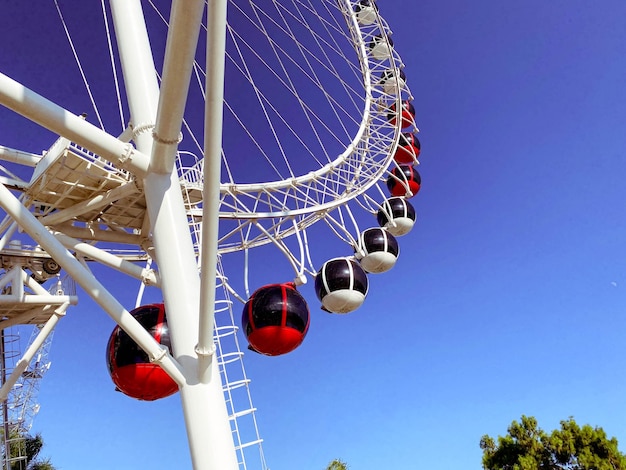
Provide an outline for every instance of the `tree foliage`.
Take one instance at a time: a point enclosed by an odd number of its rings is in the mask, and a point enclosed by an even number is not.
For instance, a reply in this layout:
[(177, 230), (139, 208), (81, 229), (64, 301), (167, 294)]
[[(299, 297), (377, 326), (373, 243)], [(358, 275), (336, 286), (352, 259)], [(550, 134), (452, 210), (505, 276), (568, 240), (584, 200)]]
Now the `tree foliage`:
[(10, 470), (55, 470), (49, 459), (42, 460), (37, 458), (44, 444), (40, 433), (34, 436), (27, 434), (21, 434), (18, 430), (14, 429), (10, 431), (10, 438), (8, 444), (9, 452)]
[(336, 459), (329, 463), (329, 464), (326, 469), (327, 470), (348, 470), (348, 465), (344, 462), (338, 459)]
[(626, 456), (618, 450), (618, 441), (614, 438), (608, 439), (603, 429), (598, 427), (593, 428), (589, 425), (579, 426), (572, 417), (560, 423), (561, 427), (549, 434), (539, 428), (536, 419), (532, 417), (522, 416), (521, 422), (513, 421), (509, 427), (507, 435), (498, 437), (497, 442), (487, 434), (480, 439), (480, 446), (483, 451), (482, 467), (487, 470), (626, 470)]
[(24, 436), (24, 444), (25, 452), (27, 459), (27, 463), (33, 462), (39, 454), (43, 446), (43, 440), (40, 434), (34, 436), (28, 435)]
[(56, 470), (56, 469), (52, 464), (49, 459), (45, 459), (47, 460), (39, 460), (34, 463), (30, 468), (29, 470)]

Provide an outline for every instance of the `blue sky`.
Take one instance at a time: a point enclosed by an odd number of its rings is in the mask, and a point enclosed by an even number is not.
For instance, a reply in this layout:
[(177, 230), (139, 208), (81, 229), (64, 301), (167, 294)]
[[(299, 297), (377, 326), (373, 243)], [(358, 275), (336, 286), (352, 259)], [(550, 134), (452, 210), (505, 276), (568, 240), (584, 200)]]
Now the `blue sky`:
[[(246, 364), (267, 460), (271, 470), (319, 470), (334, 458), (342, 458), (356, 470), (386, 468), (421, 469), (480, 468), (479, 439), (484, 434), (504, 434), (509, 423), (523, 414), (535, 416), (544, 429), (551, 430), (568, 417), (603, 428), (625, 444), (626, 374), (623, 369), (626, 292), (626, 190), (622, 180), (625, 173), (626, 71), (625, 3), (618, 0), (584, 1), (470, 2), (458, 0), (379, 0), (380, 11), (392, 27), (395, 46), (404, 60), (420, 127), (422, 191), (413, 201), (419, 215), (416, 229), (400, 240), (401, 258), (391, 273), (370, 277), (370, 292), (365, 306), (348, 316), (330, 316), (317, 309), (311, 283), (302, 289), (312, 308), (312, 327), (302, 347), (285, 357), (269, 358), (247, 353)], [(52, 364), (39, 393), (41, 409), (33, 427), (46, 439), (45, 453), (59, 469), (187, 468), (189, 464), (178, 396), (153, 403), (136, 402), (114, 392), (105, 367), (105, 345), (114, 324), (84, 296), (57, 329), (51, 354)], [(68, 48), (51, 4), (40, 17), (15, 0), (5, 7), (0, 70), (61, 102), (80, 84), (71, 60), (56, 73), (58, 51)], [(52, 137), (1, 110), (0, 144), (37, 152), (49, 146)], [(130, 307), (137, 291), (123, 279), (110, 279)], [(76, 11), (86, 22), (92, 20), (92, 11)]]

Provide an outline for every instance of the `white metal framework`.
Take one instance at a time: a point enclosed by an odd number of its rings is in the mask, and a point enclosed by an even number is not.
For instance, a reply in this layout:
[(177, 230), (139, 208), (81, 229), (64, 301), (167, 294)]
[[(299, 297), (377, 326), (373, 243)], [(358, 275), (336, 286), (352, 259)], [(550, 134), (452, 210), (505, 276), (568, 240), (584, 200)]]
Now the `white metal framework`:
[[(57, 274), (61, 268), (38, 247), (25, 247), (15, 241), (0, 252), (1, 267), (0, 288), (0, 396), (2, 413), (0, 417), (2, 468), (26, 468), (27, 458), (25, 441), (39, 408), (36, 400), (41, 380), (50, 366), (47, 358), (55, 325), (64, 314), (69, 305), (77, 304), (73, 281), (66, 279), (62, 282)], [(48, 291), (39, 285), (52, 277), (54, 281)], [(27, 347), (22, 349), (23, 338), (27, 340)]]
[[(345, 0), (293, 0), (287, 1), (215, 0), (174, 0), (168, 15), (149, 0), (143, 7), (154, 9), (157, 34), (167, 35), (163, 64), (155, 64), (140, 0), (111, 0), (104, 21), (112, 20), (120, 56), (110, 49), (114, 72), (121, 70), (127, 95), (119, 107), (123, 128), (114, 132), (105, 130), (103, 110), (96, 108), (98, 127), (0, 73), (0, 103), (61, 136), (42, 156), (0, 146), (0, 200), (5, 217), (0, 224), (0, 256), (12, 256), (10, 243), (18, 227), (36, 246), (37, 253), (14, 253), (0, 282), (0, 330), (16, 324), (44, 325), (35, 344), (40, 346), (69, 305), (76, 303), (76, 297), (58, 289), (52, 296), (39, 285), (51, 276), (42, 263), (54, 261), (178, 383), (193, 465), (196, 470), (248, 469), (246, 449), (254, 448), (262, 468), (266, 468), (233, 313), (232, 301), (247, 298), (230, 284), (222, 260), (230, 253), (272, 243), (291, 263), (298, 284), (315, 274), (306, 230), (315, 222), (324, 221), (331, 232), (356, 250), (359, 230), (355, 209), (362, 209), (371, 218), (387, 195), (383, 188), (402, 132), (401, 103), (413, 99), (401, 75), (402, 63), (389, 38), (391, 32), (373, 2)], [(86, 267), (93, 261), (162, 290), (171, 333), (172, 352), (162, 348), (117, 299), (116, 295)], [(4, 379), (0, 394), (4, 399), (17, 379), (12, 374)], [(30, 347), (14, 370), (26, 370), (34, 354)]]

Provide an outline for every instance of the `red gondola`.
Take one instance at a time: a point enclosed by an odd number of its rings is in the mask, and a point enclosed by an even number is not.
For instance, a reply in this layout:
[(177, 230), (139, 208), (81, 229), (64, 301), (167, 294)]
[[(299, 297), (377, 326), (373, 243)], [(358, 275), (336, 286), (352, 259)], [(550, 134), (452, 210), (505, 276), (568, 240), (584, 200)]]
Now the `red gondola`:
[[(414, 124), (415, 118), (415, 109), (412, 103), (408, 100), (402, 101), (401, 116), (401, 127), (404, 129), (409, 127)], [(396, 104), (394, 103), (390, 106), (390, 110), (387, 116), (388, 120), (392, 125), (396, 125), (397, 119)]]
[(401, 165), (392, 170), (390, 175), (387, 180), (387, 186), (392, 196), (403, 196), (409, 198), (414, 196), (419, 192), (421, 185), (421, 177), (414, 167), (406, 165)]
[(412, 133), (402, 133), (400, 136), (397, 148), (394, 155), (394, 159), (398, 164), (407, 165), (413, 165), (419, 156), (421, 151), (421, 145), (417, 137)]
[[(107, 364), (112, 379), (118, 390), (128, 396), (141, 400), (152, 401), (172, 395), (178, 390), (178, 386), (170, 376), (156, 363), (151, 363), (147, 355), (126, 332), (117, 326), (113, 331), (108, 342), (107, 351)], [(130, 312), (149, 333), (162, 345), (170, 349), (170, 338), (163, 304), (153, 304), (139, 307)]]
[(298, 347), (304, 339), (308, 330), (310, 319), (308, 307), (305, 300), (296, 289), (293, 283), (267, 285), (256, 290), (244, 306), (242, 317), (242, 326), (252, 350), (270, 356), (275, 356), (287, 353)]

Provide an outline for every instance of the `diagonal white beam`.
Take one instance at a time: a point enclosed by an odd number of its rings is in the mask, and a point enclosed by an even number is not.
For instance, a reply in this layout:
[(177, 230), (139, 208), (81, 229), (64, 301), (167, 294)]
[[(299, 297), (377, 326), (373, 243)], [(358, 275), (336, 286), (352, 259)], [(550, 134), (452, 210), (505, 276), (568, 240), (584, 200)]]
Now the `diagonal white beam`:
[(12, 162), (33, 167), (42, 159), (42, 155), (38, 155), (14, 149), (9, 148), (4, 146), (0, 146), (0, 159), (6, 161)]
[(154, 271), (143, 268), (127, 260), (121, 258), (87, 243), (82, 242), (61, 233), (55, 231), (54, 235), (65, 247), (111, 268), (140, 280), (145, 284), (160, 287), (160, 278)]
[(135, 150), (132, 145), (122, 142), (95, 126), (57, 105), (5, 75), (0, 73), (0, 103), (10, 109), (38, 124), (84, 147), (119, 167), (141, 176), (146, 173), (148, 165), (148, 157)]
[(155, 172), (170, 174), (174, 168), (175, 156), (180, 137), (185, 106), (187, 98), (204, 7), (204, 1), (198, 0), (179, 0), (172, 3), (162, 79), (155, 126), (153, 133), (154, 142), (152, 150), (150, 169)]

